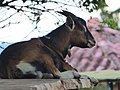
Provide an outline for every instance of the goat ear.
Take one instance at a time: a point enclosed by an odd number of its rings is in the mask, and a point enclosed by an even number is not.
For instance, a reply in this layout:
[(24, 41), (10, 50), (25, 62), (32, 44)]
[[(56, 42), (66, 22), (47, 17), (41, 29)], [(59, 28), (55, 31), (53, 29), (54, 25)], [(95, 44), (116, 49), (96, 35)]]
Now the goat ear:
[(75, 27), (75, 24), (73, 19), (69, 16), (68, 16), (66, 20), (66, 21), (65, 25), (70, 29), (68, 30), (73, 31)]

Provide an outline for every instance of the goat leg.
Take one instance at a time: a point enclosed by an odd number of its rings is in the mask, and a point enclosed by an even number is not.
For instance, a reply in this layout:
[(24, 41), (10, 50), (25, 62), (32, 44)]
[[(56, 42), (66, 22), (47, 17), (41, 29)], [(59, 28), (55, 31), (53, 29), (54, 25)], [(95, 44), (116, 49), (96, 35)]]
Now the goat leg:
[(80, 78), (80, 75), (78, 71), (66, 62), (62, 61), (63, 69), (64, 70), (67, 72), (68, 70), (68, 74), (72, 73), (74, 76), (74, 78)]
[(42, 65), (43, 63), (49, 72), (45, 72), (48, 73), (52, 73), (55, 79), (56, 78), (60, 78), (60, 72), (56, 66), (55, 65), (52, 57), (51, 56), (46, 54), (45, 57), (43, 54), (42, 58), (41, 56), (39, 60), (40, 60), (40, 64), (42, 59)]
[(68, 70), (73, 70), (78, 71), (76, 69), (71, 66), (71, 65), (64, 61), (61, 61), (63, 66), (63, 70), (67, 71)]

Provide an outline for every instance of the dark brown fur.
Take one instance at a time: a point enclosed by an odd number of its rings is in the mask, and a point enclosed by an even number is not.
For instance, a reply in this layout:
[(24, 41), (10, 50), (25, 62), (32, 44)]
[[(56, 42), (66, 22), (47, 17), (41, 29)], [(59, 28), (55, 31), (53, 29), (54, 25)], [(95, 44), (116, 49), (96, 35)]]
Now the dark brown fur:
[[(38, 38), (34, 38), (28, 41), (19, 42), (11, 45), (9, 46), (1, 53), (0, 58), (0, 77), (3, 78), (26, 78), (21, 75), (19, 76), (18, 72), (17, 74), (18, 68), (15, 66), (17, 65), (22, 61), (30, 64), (37, 69), (35, 70), (38, 71), (39, 71), (43, 73), (51, 73), (55, 78), (62, 77), (60, 76), (60, 72), (61, 72), (69, 70), (75, 70), (73, 67), (66, 62), (65, 63), (64, 59), (68, 53), (68, 50), (74, 46), (82, 47), (83, 48), (87, 48), (91, 47), (95, 45), (95, 42), (93, 37), (88, 30), (86, 26), (86, 24), (84, 20), (78, 17), (66, 14), (64, 15), (68, 17), (67, 18), (66, 23), (56, 29), (50, 33), (43, 37)], [(87, 32), (85, 32), (83, 25), (84, 27), (85, 25)], [(60, 14), (66, 13), (68, 11), (64, 11)], [(30, 78), (35, 78), (31, 76)], [(71, 14), (70, 12), (67, 13)], [(88, 41), (91, 40), (91, 42)]]

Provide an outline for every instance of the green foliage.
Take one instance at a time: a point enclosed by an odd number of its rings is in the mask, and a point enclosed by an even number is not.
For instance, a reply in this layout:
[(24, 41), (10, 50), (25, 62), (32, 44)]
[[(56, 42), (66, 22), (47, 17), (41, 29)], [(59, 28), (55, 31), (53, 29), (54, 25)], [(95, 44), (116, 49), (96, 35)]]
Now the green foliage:
[(120, 27), (118, 26), (118, 22), (120, 18), (119, 19), (120, 8), (119, 8), (114, 11), (109, 11), (104, 8), (100, 10), (103, 12), (100, 13), (101, 17), (102, 18), (104, 23), (106, 24), (111, 28), (118, 30), (120, 30)]
[(118, 29), (118, 25), (116, 20), (112, 19), (106, 19), (102, 22), (108, 25), (108, 27), (112, 28), (113, 29)]
[[(84, 0), (86, 1), (81, 0), (80, 3), (81, 1), (82, 5), (81, 7), (84, 6), (82, 7), (86, 7), (86, 8), (89, 12), (93, 12), (93, 10), (96, 10), (101, 9), (108, 6), (105, 1), (106, 0)], [(82, 3), (82, 2), (83, 2), (84, 3)]]

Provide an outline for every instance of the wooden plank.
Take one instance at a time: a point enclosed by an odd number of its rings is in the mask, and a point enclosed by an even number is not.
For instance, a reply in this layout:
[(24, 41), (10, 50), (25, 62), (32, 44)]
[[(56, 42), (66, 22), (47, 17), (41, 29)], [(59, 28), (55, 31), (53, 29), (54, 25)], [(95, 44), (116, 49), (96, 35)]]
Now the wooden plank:
[(120, 70), (101, 70), (103, 71), (98, 71), (84, 72), (79, 73), (82, 75), (86, 75), (90, 77), (95, 77), (93, 78), (100, 80), (98, 81), (102, 81), (106, 80), (104, 81), (109, 80), (120, 80)]
[(90, 81), (89, 79), (79, 79), (81, 80), (73, 79), (66, 79), (62, 80), (56, 79), (1, 79), (0, 82), (0, 90), (66, 90), (71, 89), (86, 88), (91, 88), (93, 86)]

